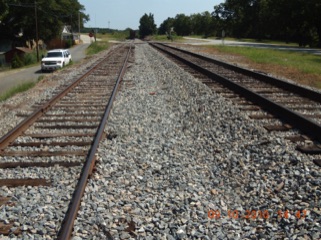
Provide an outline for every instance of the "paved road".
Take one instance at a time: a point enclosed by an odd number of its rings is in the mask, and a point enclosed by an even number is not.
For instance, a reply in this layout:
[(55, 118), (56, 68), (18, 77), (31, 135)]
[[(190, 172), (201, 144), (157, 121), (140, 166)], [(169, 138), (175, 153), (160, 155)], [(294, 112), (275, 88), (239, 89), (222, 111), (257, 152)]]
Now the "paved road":
[(224, 43), (222, 40), (208, 39), (201, 39), (185, 37), (184, 38), (186, 41), (187, 39), (186, 44), (197, 45), (222, 45), (222, 44), (230, 46), (254, 47), (259, 48), (267, 48), (279, 50), (295, 51), (305, 53), (309, 53), (319, 55), (321, 55), (321, 49), (304, 48), (300, 47), (282, 45), (272, 44), (259, 43), (243, 42), (236, 41), (224, 40)]
[[(36, 81), (39, 77), (40, 76), (44, 74), (43, 72), (42, 74), (40, 67), (40, 63), (38, 66), (35, 66), (16, 70), (12, 70), (4, 72), (0, 72), (0, 94), (2, 94), (7, 91), (11, 88), (17, 85), (25, 82)], [(82, 34), (81, 38), (83, 42), (83, 44), (77, 45), (71, 48), (70, 49), (71, 54), (74, 62), (78, 62), (79, 61), (86, 57), (85, 52), (86, 48), (89, 46), (90, 42), (90, 38)], [(46, 74), (51, 74), (49, 73), (45, 73)]]

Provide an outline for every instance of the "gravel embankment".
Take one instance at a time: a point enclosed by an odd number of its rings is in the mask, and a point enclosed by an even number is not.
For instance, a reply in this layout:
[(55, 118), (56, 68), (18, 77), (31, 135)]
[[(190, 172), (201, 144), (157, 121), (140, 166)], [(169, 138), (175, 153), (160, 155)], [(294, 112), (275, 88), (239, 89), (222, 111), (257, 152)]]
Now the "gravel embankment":
[[(135, 63), (125, 76), (125, 80), (132, 80), (135, 84), (133, 88), (119, 92), (106, 131), (118, 136), (111, 140), (105, 139), (101, 144), (98, 155), (97, 171), (89, 183), (80, 209), (80, 213), (75, 223), (74, 240), (85, 239), (321, 239), (321, 219), (320, 200), (321, 170), (312, 163), (312, 159), (295, 151), (294, 146), (276, 135), (266, 133), (257, 123), (250, 120), (239, 110), (203, 85), (168, 60), (162, 57), (147, 45), (137, 45), (135, 50), (136, 58)], [(217, 219), (208, 218), (209, 209), (220, 211), (221, 216)], [(227, 216), (230, 210), (236, 219)], [(254, 217), (254, 211), (258, 212), (260, 216)], [(241, 218), (250, 214), (250, 219)], [(300, 212), (301, 218), (294, 215)]]

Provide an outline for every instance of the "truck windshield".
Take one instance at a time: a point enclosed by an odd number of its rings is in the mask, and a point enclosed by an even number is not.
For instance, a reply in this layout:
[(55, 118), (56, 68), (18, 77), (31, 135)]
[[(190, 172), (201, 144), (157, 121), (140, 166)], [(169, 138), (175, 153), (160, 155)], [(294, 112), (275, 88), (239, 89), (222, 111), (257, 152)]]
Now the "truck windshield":
[(63, 57), (62, 52), (50, 52), (47, 54), (47, 57), (50, 57), (48, 58), (53, 57)]

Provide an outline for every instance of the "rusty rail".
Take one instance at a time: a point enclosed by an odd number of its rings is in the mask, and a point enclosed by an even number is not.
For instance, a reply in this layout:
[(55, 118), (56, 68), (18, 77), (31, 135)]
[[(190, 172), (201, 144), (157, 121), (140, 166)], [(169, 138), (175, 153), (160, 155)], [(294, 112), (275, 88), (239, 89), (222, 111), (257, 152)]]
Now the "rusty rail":
[[(245, 87), (219, 75), (196, 64), (161, 47), (157, 46), (158, 44), (150, 44), (155, 48), (162, 51), (205, 75), (215, 81), (220, 83), (233, 91), (238, 93), (247, 99), (261, 106), (274, 115), (279, 117), (309, 136), (321, 142), (321, 125), (311, 119), (306, 118), (306, 117), (266, 98)], [(202, 56), (183, 50), (168, 46), (164, 44), (159, 44), (165, 47), (189, 54), (204, 60), (223, 66), (265, 82), (269, 82), (269, 83), (279, 87), (298, 94), (314, 101), (321, 102), (321, 94), (317, 92), (298, 86), (267, 76), (248, 70), (231, 65)]]
[(116, 95), (120, 82), (125, 72), (127, 65), (128, 60), (132, 46), (130, 46), (125, 60), (121, 69), (114, 89), (107, 105), (102, 119), (98, 129), (96, 133), (94, 142), (87, 156), (85, 164), (82, 170), (82, 172), (75, 191), (69, 206), (69, 208), (62, 223), (62, 226), (58, 234), (58, 238), (56, 239), (63, 240), (70, 239), (73, 229), (74, 222), (77, 216), (78, 210), (81, 203), (81, 199), (84, 193), (87, 183), (88, 179), (90, 176), (94, 167), (96, 160), (95, 154), (99, 145), (100, 140), (103, 135), (104, 129), (110, 112), (112, 107), (112, 104)]
[(0, 152), (2, 151), (27, 129), (38, 119), (43, 115), (56, 103), (67, 94), (75, 87), (86, 77), (91, 73), (97, 68), (98, 68), (101, 63), (110, 56), (111, 52), (100, 62), (88, 70), (88, 72), (79, 78), (74, 81), (71, 85), (64, 89), (54, 97), (42, 106), (36, 110), (34, 112), (21, 122), (14, 128), (5, 135), (4, 136), (0, 138)]

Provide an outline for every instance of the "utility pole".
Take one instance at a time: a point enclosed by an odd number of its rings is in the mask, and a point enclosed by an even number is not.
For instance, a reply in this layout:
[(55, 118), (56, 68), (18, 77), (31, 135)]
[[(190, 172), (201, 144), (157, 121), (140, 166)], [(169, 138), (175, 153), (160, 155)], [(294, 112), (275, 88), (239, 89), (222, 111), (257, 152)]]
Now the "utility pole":
[(36, 48), (37, 58), (37, 62), (39, 62), (39, 52), (38, 43), (39, 39), (38, 32), (38, 28), (37, 13), (37, 2), (35, 1), (35, 15), (36, 31)]
[(80, 36), (80, 10), (78, 13), (78, 38), (80, 44), (80, 39), (81, 41)]

